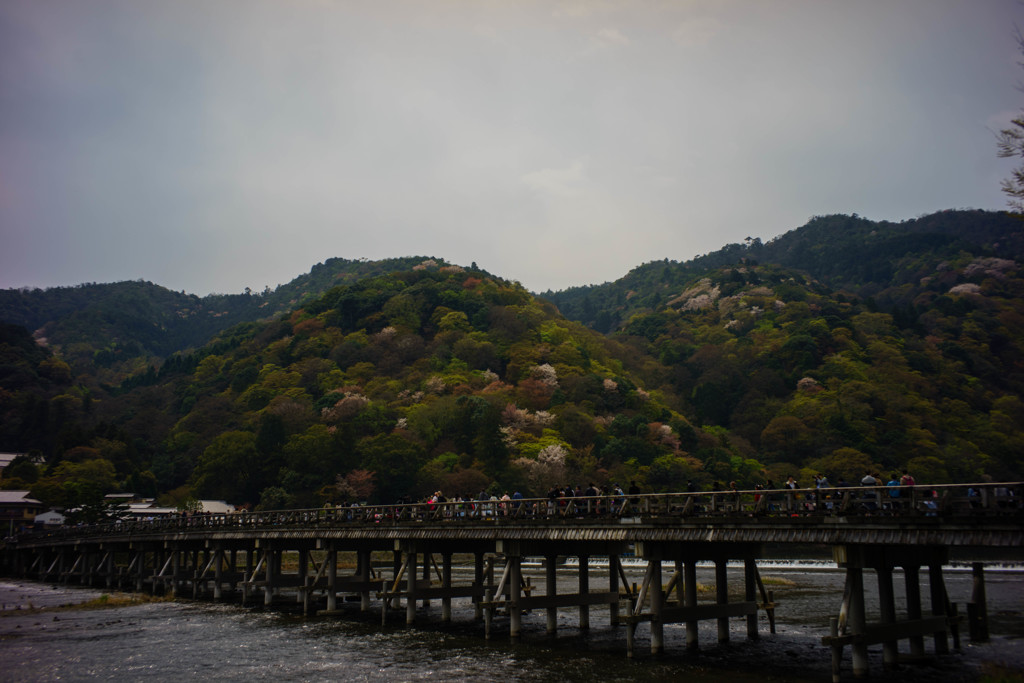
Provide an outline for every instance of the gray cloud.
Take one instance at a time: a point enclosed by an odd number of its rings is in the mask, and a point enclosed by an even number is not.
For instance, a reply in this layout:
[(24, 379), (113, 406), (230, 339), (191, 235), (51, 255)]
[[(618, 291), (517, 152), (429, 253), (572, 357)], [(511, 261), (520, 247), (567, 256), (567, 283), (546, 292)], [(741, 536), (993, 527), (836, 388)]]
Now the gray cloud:
[(423, 254), (479, 265), (537, 291), (615, 279), (645, 260), (689, 258), (751, 235), (769, 239), (819, 213), (846, 212), (896, 220), (950, 207), (1002, 208), (999, 181), (1010, 165), (995, 157), (991, 127), (1018, 108), (1020, 71), (1012, 26), (1021, 12), (1016, 0), (906, 0), (900, 3), (785, 0), (778, 2), (448, 2), (242, 1), (7, 0), (0, 13), (0, 286), (42, 286), (139, 278), (198, 293), (275, 286), (329, 257), (368, 258)]

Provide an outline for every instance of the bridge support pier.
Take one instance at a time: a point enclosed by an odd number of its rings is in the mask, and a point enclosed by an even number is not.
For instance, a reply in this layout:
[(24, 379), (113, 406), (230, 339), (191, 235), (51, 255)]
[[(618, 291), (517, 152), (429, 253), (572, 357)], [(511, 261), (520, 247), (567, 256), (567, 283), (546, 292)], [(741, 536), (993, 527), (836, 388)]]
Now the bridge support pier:
[(522, 612), (520, 606), (522, 590), (521, 556), (517, 554), (507, 556), (508, 578), (508, 584), (507, 589), (509, 593), (508, 608), (510, 619), (510, 637), (514, 642), (520, 640), (522, 627)]
[(116, 567), (114, 553), (114, 548), (107, 549), (103, 564), (104, 564), (103, 572), (105, 580), (105, 584), (108, 589), (112, 588), (114, 585), (116, 571)]
[[(648, 559), (648, 569), (638, 595), (631, 595), (631, 612), (627, 620), (627, 650), (631, 652), (637, 624), (646, 621), (651, 623), (651, 649), (654, 654), (662, 653), (664, 644), (663, 631), (664, 623), (686, 623), (686, 648), (692, 652), (698, 649), (698, 624), (700, 620), (716, 620), (719, 642), (726, 643), (730, 639), (729, 618), (745, 617), (748, 638), (757, 639), (757, 611), (761, 607), (773, 615), (774, 606), (765, 594), (763, 604), (759, 606), (756, 600), (759, 579), (755, 559), (761, 552), (759, 544), (746, 543), (712, 547), (702, 544), (669, 544), (644, 542), (636, 544), (637, 555)], [(712, 560), (715, 566), (716, 594), (714, 604), (698, 604), (696, 564), (700, 560)], [(729, 603), (727, 563), (730, 559), (741, 559), (744, 563), (744, 601)], [(675, 560), (676, 572), (666, 589), (662, 584), (662, 564), (663, 560)], [(674, 586), (676, 599), (673, 603), (669, 601)], [(649, 612), (643, 611), (648, 598), (650, 602)]]
[[(726, 559), (720, 558), (715, 560), (716, 594), (716, 604), (720, 606), (724, 606), (728, 605), (728, 585), (727, 564)], [(718, 642), (723, 644), (728, 642), (730, 637), (728, 616), (723, 612), (717, 618), (717, 630)]]
[[(484, 571), (484, 553), (477, 550), (474, 554), (474, 585), (478, 587), (483, 587), (485, 574)], [(483, 604), (483, 596), (476, 595), (472, 598), (474, 606), (474, 620), (478, 621), (482, 620), (484, 615)]]
[(987, 606), (984, 573), (984, 565), (979, 562), (972, 563), (973, 585), (971, 601), (968, 605), (968, 613), (969, 633), (971, 642), (988, 642), (989, 638)]
[[(553, 597), (557, 595), (556, 572), (557, 555), (550, 554), (545, 557), (545, 597)], [(557, 605), (551, 604), (546, 609), (546, 632), (550, 635), (554, 635), (557, 631)]]
[(697, 605), (696, 559), (690, 558), (684, 562), (684, 605), (690, 616), (685, 622), (686, 640), (686, 647), (688, 651), (695, 652), (699, 649), (698, 628), (698, 621), (695, 617)]
[[(846, 569), (846, 586), (839, 616), (835, 621), (831, 636), (823, 637), (822, 642), (832, 647), (833, 679), (838, 682), (843, 647), (851, 645), (853, 674), (857, 677), (866, 677), (868, 673), (868, 646), (874, 644), (883, 644), (883, 665), (890, 670), (896, 668), (899, 662), (899, 640), (907, 638), (911, 657), (918, 658), (924, 654), (923, 636), (932, 635), (936, 654), (947, 654), (949, 650), (948, 636), (952, 635), (955, 647), (959, 648), (958, 618), (955, 605), (949, 605), (942, 572), (942, 565), (947, 559), (946, 547), (911, 548), (875, 545), (849, 545), (834, 547), (834, 558), (839, 566)], [(879, 603), (879, 620), (873, 624), (868, 622), (865, 605), (863, 569), (873, 569), (877, 575)], [(907, 619), (900, 620), (897, 615), (893, 584), (893, 570), (901, 566), (905, 574)], [(919, 573), (923, 565), (928, 567), (931, 598), (931, 617), (923, 617)]]
[(299, 548), (298, 553), (297, 584), (298, 588), (296, 592), (296, 603), (304, 603), (307, 592), (305, 588), (308, 576), (309, 551), (305, 548)]
[[(589, 594), (589, 555), (580, 555), (578, 559), (578, 572), (579, 594), (582, 596)], [(585, 602), (581, 602), (579, 609), (579, 627), (582, 632), (590, 629), (590, 616), (589, 605)]]
[(337, 550), (335, 540), (329, 542), (327, 553), (324, 560), (327, 564), (327, 596), (326, 607), (328, 612), (334, 612), (337, 608)]
[[(452, 587), (452, 552), (442, 552), (442, 589), (449, 591)], [(442, 600), (442, 622), (447, 624), (451, 622), (452, 618), (452, 599), (450, 594), (446, 593)]]
[(650, 555), (648, 568), (650, 577), (648, 588), (650, 594), (651, 622), (650, 626), (651, 634), (651, 655), (659, 655), (664, 653), (664, 617), (663, 610), (665, 602), (662, 575), (662, 550), (660, 546), (656, 546)]
[[(372, 556), (370, 550), (359, 550), (357, 553), (357, 572), (359, 580), (365, 584), (370, 581), (371, 563)], [(362, 612), (367, 612), (370, 608), (370, 593), (369, 589), (364, 587), (360, 593), (360, 608)]]
[[(621, 561), (617, 553), (609, 554), (609, 594), (615, 595), (619, 595), (619, 578), (622, 573)], [(619, 626), (620, 622), (620, 613), (618, 600), (609, 603), (609, 620), (610, 626), (615, 627)]]

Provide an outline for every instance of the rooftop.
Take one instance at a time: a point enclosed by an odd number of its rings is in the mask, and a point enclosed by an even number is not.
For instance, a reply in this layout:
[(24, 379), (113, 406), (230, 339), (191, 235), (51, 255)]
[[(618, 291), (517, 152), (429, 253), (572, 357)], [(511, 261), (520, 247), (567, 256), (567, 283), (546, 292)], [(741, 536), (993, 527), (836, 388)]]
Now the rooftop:
[(40, 501), (33, 499), (29, 497), (30, 491), (5, 490), (0, 492), (0, 504), (32, 504), (43, 505)]

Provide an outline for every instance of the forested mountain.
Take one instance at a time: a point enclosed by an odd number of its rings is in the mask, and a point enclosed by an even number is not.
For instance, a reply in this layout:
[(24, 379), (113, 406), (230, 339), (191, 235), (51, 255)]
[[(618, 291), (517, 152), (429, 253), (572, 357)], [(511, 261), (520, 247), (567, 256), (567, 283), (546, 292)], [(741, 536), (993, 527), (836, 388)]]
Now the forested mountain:
[(171, 354), (205, 344), (217, 333), (239, 323), (270, 318), (290, 310), (307, 298), (318, 296), (333, 286), (360, 278), (409, 269), (424, 261), (424, 257), (407, 257), (378, 261), (330, 259), (313, 267), (310, 272), (272, 290), (268, 287), (261, 293), (195, 295), (172, 291), (150, 282), (134, 281), (41, 289), (0, 289), (0, 321), (25, 327), (46, 345), (58, 352), (77, 374), (95, 375), (102, 383), (117, 384), (127, 375), (160, 361)]
[[(81, 478), (142, 492), (221, 497), (240, 503), (317, 505), (340, 496), (372, 495), (385, 501), (440, 489), (474, 494), (488, 486), (513, 487), (540, 494), (555, 481), (565, 483), (570, 475), (595, 477), (630, 476), (651, 465), (673, 471), (675, 484), (701, 468), (681, 447), (698, 441), (694, 429), (672, 406), (673, 397), (642, 389), (659, 375), (656, 362), (564, 318), (520, 287), (459, 266), (431, 266), (357, 280), (274, 320), (236, 326), (193, 354), (173, 356), (156, 372), (146, 374), (118, 393), (84, 392), (66, 373), (54, 386), (30, 385), (6, 397), (1, 446), (32, 444), (50, 456), (49, 466), (31, 489), (45, 500), (72, 504)], [(31, 366), (25, 346), (10, 345)]]
[[(536, 298), (520, 286), (480, 271), (419, 258), (396, 270), (368, 263), (323, 264), (286, 295), (294, 303), (282, 313), (224, 328), (211, 341), (142, 368), (115, 386), (73, 371), (60, 352), (39, 345), (19, 326), (0, 326), (0, 451), (39, 450), (48, 460), (44, 469), (22, 462), (1, 483), (6, 487), (29, 486), (44, 501), (70, 506), (102, 491), (129, 490), (176, 502), (195, 495), (271, 507), (360, 499), (391, 501), (441, 491), (474, 495), (482, 489), (542, 494), (554, 484), (637, 483), (651, 492), (735, 481), (740, 487), (825, 472), (833, 482), (858, 480), (864, 471), (912, 470), (920, 483), (1024, 477), (1024, 273), (1021, 269), (1021, 224), (998, 213), (949, 212), (903, 224), (880, 224), (853, 217), (825, 217), (766, 244), (734, 245), (689, 263), (646, 263), (619, 282)], [(589, 306), (619, 320), (607, 335), (570, 320), (545, 298), (572, 312)], [(785, 260), (805, 259), (813, 267), (795, 268)]]
[(541, 294), (554, 303), (565, 316), (605, 333), (618, 328), (636, 313), (654, 311), (665, 305), (695, 278), (708, 270), (745, 263), (769, 264), (800, 270), (828, 288), (871, 299), (884, 310), (910, 305), (931, 283), (927, 278), (941, 272), (948, 272), (951, 263), (963, 261), (965, 257), (992, 257), (1024, 262), (1024, 221), (1007, 213), (972, 210), (949, 210), (898, 223), (872, 221), (856, 216), (837, 215), (812, 218), (807, 224), (766, 242), (751, 237), (743, 244), (730, 244), (715, 252), (681, 263), (667, 259), (640, 265), (615, 282)]

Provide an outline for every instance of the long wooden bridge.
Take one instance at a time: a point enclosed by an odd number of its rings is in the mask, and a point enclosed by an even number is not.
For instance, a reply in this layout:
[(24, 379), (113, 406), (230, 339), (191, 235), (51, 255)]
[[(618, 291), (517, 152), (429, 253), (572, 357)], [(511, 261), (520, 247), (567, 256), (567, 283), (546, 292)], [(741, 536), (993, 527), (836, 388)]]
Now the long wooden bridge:
[[(490, 638), (498, 620), (507, 619), (510, 638), (519, 639), (524, 611), (546, 610), (548, 632), (556, 632), (558, 609), (578, 608), (580, 629), (590, 628), (591, 607), (606, 607), (610, 625), (625, 627), (628, 654), (633, 655), (638, 625), (648, 624), (651, 653), (664, 651), (664, 624), (684, 623), (687, 648), (698, 648), (698, 622), (716, 620), (719, 642), (729, 640), (731, 619), (745, 621), (747, 638), (758, 638), (758, 611), (764, 611), (774, 633), (776, 604), (760, 579), (757, 566), (767, 544), (823, 544), (831, 546), (836, 564), (847, 571), (845, 593), (823, 642), (831, 646), (836, 680), (845, 645), (851, 646), (854, 675), (867, 675), (869, 645), (882, 643), (885, 666), (896, 666), (902, 639), (911, 658), (923, 655), (925, 637), (933, 638), (936, 654), (948, 652), (950, 639), (958, 647), (961, 616), (946, 594), (942, 572), (950, 548), (986, 548), (1007, 559), (1024, 560), (1024, 483), (999, 483), (944, 486), (742, 491), (381, 505), (177, 517), (60, 529), (8, 538), (3, 556), (4, 570), (12, 576), (223, 599), (301, 602), (305, 613), (337, 613), (339, 599), (359, 600), (362, 611), (371, 610), (376, 599), (382, 623), (403, 607), (408, 625), (416, 621), (416, 605), (441, 600), (443, 621), (451, 621), (453, 599), (469, 599)], [(973, 635), (985, 632), (984, 574), (974, 566), (981, 590), (966, 615)], [(714, 602), (698, 599), (696, 564), (712, 563), (716, 579)], [(567, 558), (575, 558), (578, 591), (559, 594), (555, 573)], [(870, 623), (865, 607), (865, 569), (876, 572), (880, 610)], [(727, 569), (729, 561), (743, 566), (743, 600), (730, 602)], [(522, 566), (526, 558), (542, 558), (546, 572), (543, 588), (523, 579)], [(629, 583), (621, 561), (629, 554), (646, 564), (641, 585)], [(593, 587), (589, 573), (592, 558), (608, 558), (607, 586)], [(905, 611), (898, 616), (892, 578), (897, 567), (905, 573)], [(472, 558), (472, 579), (453, 582), (453, 556)], [(927, 611), (921, 597), (920, 574), (927, 570), (930, 593)]]

